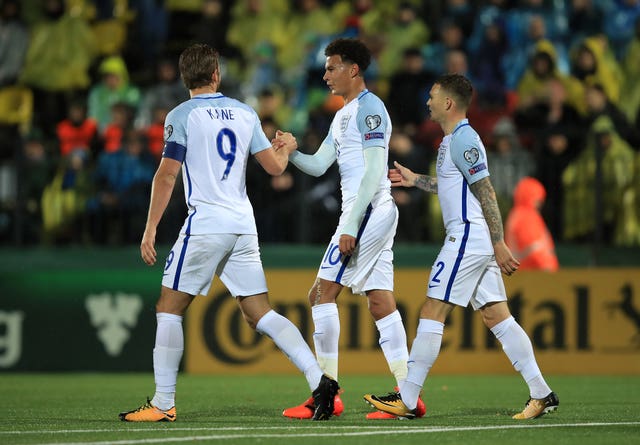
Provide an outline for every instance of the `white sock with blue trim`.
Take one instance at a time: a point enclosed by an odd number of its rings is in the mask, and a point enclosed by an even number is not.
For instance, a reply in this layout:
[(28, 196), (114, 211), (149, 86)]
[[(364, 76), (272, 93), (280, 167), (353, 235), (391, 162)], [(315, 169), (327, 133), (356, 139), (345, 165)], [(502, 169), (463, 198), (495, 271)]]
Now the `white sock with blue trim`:
[(524, 330), (512, 316), (494, 326), (491, 330), (502, 345), (504, 351), (514, 367), (522, 376), (529, 388), (531, 398), (540, 399), (546, 397), (551, 391), (541, 374), (535, 358), (533, 348), (530, 339)]
[(420, 319), (417, 330), (417, 335), (413, 342), (408, 361), (408, 372), (406, 380), (400, 387), (400, 391), (403, 401), (408, 408), (415, 409), (421, 391), (425, 380), (431, 368), (439, 354), (442, 340), (444, 325), (443, 323), (429, 319)]
[(324, 373), (336, 380), (338, 379), (338, 347), (340, 331), (340, 326), (338, 309), (336, 303), (326, 303), (316, 305), (312, 307), (312, 316), (315, 328), (313, 338), (317, 360)]
[(305, 376), (312, 391), (318, 387), (323, 373), (319, 366), (313, 353), (296, 326), (288, 319), (273, 310), (271, 310), (259, 320), (256, 327), (256, 331), (271, 338), (278, 347)]
[(175, 406), (175, 396), (177, 377), (178, 371), (184, 348), (184, 340), (182, 324), (183, 317), (178, 315), (167, 313), (156, 313), (157, 325), (155, 346), (153, 353), (154, 374), (156, 387), (156, 391), (151, 403), (161, 410), (167, 410)]
[(380, 336), (379, 343), (391, 371), (396, 379), (398, 386), (407, 378), (407, 369), (408, 351), (406, 333), (399, 310), (397, 310), (375, 322)]

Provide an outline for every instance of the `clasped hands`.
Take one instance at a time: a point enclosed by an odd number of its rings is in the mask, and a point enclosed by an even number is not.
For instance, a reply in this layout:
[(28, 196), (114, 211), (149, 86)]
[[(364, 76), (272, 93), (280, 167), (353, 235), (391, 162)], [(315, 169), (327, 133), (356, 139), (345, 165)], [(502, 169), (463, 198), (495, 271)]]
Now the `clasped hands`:
[(296, 138), (289, 132), (284, 132), (280, 130), (276, 130), (276, 137), (271, 141), (273, 148), (277, 151), (284, 149), (289, 153), (295, 151), (298, 147)]

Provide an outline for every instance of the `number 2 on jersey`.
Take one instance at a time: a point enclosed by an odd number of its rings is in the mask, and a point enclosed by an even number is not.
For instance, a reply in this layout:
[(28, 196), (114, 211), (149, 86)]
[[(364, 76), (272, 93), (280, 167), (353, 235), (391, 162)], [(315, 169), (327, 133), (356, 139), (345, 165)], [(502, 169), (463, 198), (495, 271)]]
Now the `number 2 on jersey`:
[[(233, 164), (235, 160), (235, 155), (236, 151), (237, 141), (235, 134), (231, 129), (227, 128), (223, 128), (218, 134), (216, 138), (217, 151), (220, 156), (227, 164), (223, 176), (221, 180), (226, 180)], [(224, 144), (225, 136), (228, 140), (229, 152), (224, 152)]]

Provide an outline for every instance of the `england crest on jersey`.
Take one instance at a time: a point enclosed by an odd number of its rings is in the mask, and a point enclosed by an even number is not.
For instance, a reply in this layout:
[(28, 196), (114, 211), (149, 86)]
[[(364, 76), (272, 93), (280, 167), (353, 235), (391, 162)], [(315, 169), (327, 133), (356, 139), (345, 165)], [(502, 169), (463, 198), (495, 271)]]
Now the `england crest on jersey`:
[(442, 166), (444, 162), (446, 153), (446, 147), (445, 145), (441, 143), (438, 149), (437, 164), (438, 168)]
[(341, 118), (340, 123), (340, 131), (343, 135), (346, 132), (351, 115), (345, 115)]

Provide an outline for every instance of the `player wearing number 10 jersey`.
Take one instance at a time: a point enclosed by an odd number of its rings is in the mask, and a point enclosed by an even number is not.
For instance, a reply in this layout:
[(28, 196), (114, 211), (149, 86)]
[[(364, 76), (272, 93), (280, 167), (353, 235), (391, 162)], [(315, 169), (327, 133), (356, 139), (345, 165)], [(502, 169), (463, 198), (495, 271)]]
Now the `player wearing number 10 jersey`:
[[(323, 370), (327, 375), (337, 378), (339, 346), (340, 320), (336, 301), (343, 287), (350, 287), (354, 294), (365, 294), (368, 300), (368, 307), (379, 333), (379, 343), (391, 371), (399, 385), (406, 379), (408, 350), (405, 328), (393, 294), (393, 244), (398, 218), (398, 212), (390, 192), (390, 182), (387, 178), (388, 145), (393, 126), (382, 101), (366, 88), (364, 74), (371, 61), (371, 52), (360, 40), (339, 38), (330, 43), (325, 50), (326, 61), (323, 79), (333, 94), (341, 96), (346, 103), (334, 116), (328, 135), (313, 156), (293, 151), (290, 160), (296, 167), (313, 176), (320, 176), (336, 161), (339, 167), (342, 196), (342, 211), (336, 230), (322, 259), (316, 279), (308, 294), (315, 328), (313, 336), (316, 355)], [(293, 418), (306, 418), (312, 415), (313, 403), (308, 399), (300, 405), (285, 409), (282, 415)], [(367, 415), (367, 419), (394, 419), (393, 415), (375, 412)], [(340, 415), (344, 407), (337, 397), (335, 414)], [(425, 407), (422, 403), (419, 415), (424, 415)]]
[(156, 389), (153, 399), (134, 410), (120, 413), (121, 420), (144, 422), (176, 420), (175, 397), (177, 374), (183, 351), (182, 317), (196, 295), (206, 295), (214, 275), (218, 276), (235, 298), (246, 321), (255, 330), (270, 337), (305, 376), (313, 395), (315, 409), (312, 418), (324, 421), (333, 415), (334, 400), (339, 388), (335, 380), (324, 375), (311, 350), (296, 327), (286, 318), (272, 310), (268, 300), (266, 281), (261, 262), (253, 211), (245, 190), (246, 167), (249, 154), (253, 154), (265, 170), (272, 175), (280, 175), (286, 169), (289, 154), (298, 147), (292, 134), (279, 132), (273, 146), (263, 132), (257, 114), (249, 106), (216, 92), (220, 82), (217, 52), (207, 45), (195, 44), (186, 49), (180, 57), (179, 65), (182, 78), (192, 98), (169, 112), (165, 124), (165, 149), (153, 182), (147, 222), (141, 245), (141, 257), (149, 266), (156, 262), (155, 242), (156, 228), (169, 201), (178, 173), (182, 171), (188, 214), (178, 238), (166, 260), (160, 297), (156, 305), (157, 327), (153, 360)]

